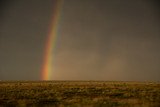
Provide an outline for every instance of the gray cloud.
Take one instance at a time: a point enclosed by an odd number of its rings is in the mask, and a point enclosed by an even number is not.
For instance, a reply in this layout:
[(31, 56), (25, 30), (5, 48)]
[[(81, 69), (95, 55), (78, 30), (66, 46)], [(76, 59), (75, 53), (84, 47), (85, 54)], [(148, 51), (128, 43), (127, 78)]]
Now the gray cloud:
[[(68, 0), (64, 2), (60, 22), (60, 27), (55, 52), (53, 52), (53, 80), (104, 80), (137, 81), (159, 81), (160, 69), (159, 62), (160, 64), (160, 20), (159, 22), (160, 13), (157, 1), (145, 0), (80, 0)], [(54, 1), (50, 0), (27, 1), (23, 0), (16, 0), (13, 4), (5, 5), (3, 8), (2, 18), (0, 28), (1, 33), (0, 48), (2, 51), (0, 54), (0, 68), (0, 78), (5, 80), (12, 79), (24, 79), (33, 80), (40, 79), (40, 73), (43, 60), (43, 55), (45, 43), (50, 22), (51, 22), (52, 10)]]

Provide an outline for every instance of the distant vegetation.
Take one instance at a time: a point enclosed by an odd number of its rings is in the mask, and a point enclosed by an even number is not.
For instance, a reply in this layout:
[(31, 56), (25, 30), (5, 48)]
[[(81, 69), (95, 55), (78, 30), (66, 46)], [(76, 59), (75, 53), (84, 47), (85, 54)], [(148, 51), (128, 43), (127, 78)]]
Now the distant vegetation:
[(135, 107), (139, 106), (144, 107), (160, 107), (160, 83), (144, 82), (119, 82), (87, 81), (36, 81), (38, 82), (32, 81), (20, 81), (12, 82), (10, 81), (6, 82), (0, 81), (0, 107), (7, 106), (14, 106), (23, 107), (28, 106), (41, 107), (45, 106), (46, 107), (82, 107), (80, 106), (87, 107)]

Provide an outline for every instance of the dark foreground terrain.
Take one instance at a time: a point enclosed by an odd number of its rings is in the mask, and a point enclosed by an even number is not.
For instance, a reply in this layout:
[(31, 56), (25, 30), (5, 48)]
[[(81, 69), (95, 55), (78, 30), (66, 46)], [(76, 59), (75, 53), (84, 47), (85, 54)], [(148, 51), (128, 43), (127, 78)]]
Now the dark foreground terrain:
[(160, 107), (160, 83), (146, 82), (116, 82), (94, 81), (14, 81), (4, 81), (6, 82), (0, 81), (0, 107), (15, 107), (13, 106), (20, 107), (24, 107), (28, 106), (35, 107)]

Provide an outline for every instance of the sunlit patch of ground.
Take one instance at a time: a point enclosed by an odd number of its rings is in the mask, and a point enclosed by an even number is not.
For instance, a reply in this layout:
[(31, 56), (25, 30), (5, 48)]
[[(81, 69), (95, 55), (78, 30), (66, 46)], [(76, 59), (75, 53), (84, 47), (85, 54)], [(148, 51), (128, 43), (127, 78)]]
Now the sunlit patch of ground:
[(82, 107), (80, 106), (87, 107), (116, 107), (114, 106), (121, 107), (135, 107), (139, 106), (144, 107), (159, 107), (160, 105), (160, 83), (148, 82), (118, 82), (96, 81), (5, 81), (7, 82), (0, 81), (0, 107), (7, 106), (21, 106), (19, 107), (31, 106), (40, 107), (38, 106), (51, 107)]

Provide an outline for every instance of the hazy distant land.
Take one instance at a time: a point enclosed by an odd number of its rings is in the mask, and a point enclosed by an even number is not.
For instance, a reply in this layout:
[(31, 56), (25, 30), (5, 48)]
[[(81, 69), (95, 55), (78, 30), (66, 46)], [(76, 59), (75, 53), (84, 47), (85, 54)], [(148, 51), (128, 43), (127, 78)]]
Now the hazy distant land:
[(106, 107), (138, 107), (136, 106), (145, 107), (156, 107), (160, 106), (160, 83), (152, 82), (128, 82), (96, 81), (0, 81), (0, 107), (7, 106), (17, 106), (21, 107), (30, 106), (40, 107), (38, 106), (53, 107)]

